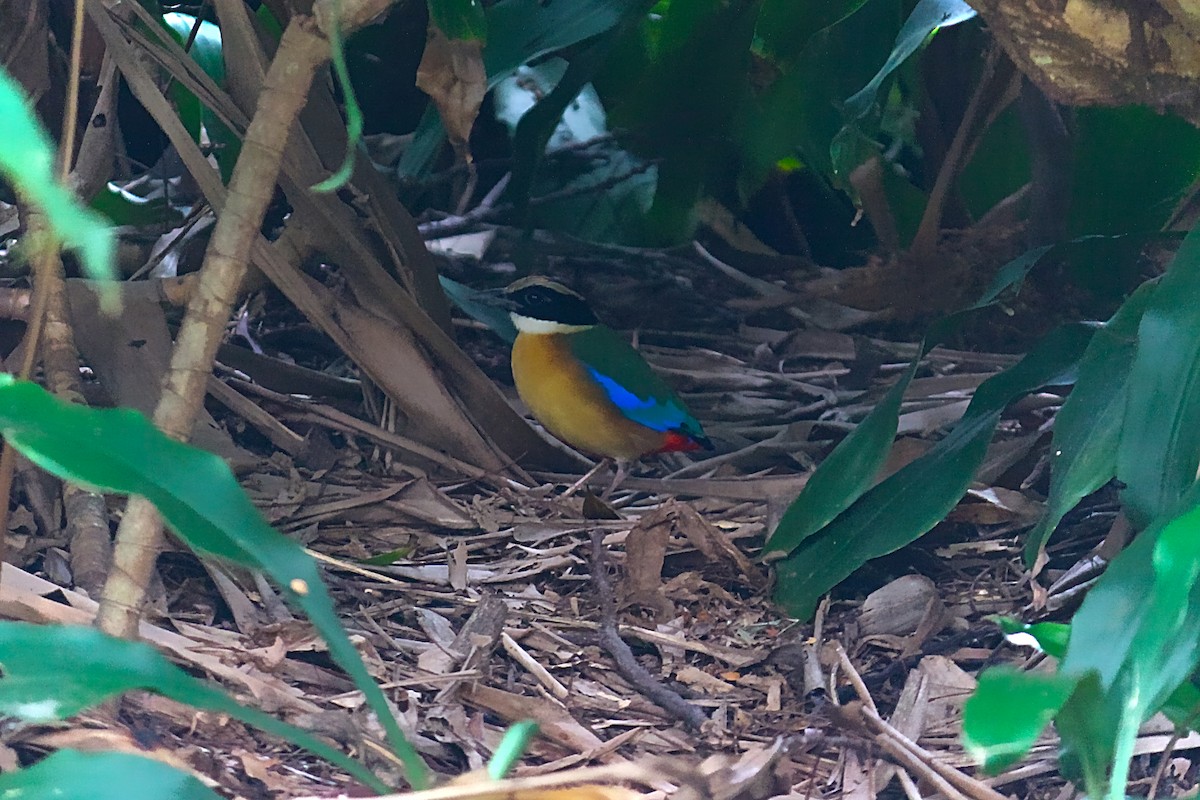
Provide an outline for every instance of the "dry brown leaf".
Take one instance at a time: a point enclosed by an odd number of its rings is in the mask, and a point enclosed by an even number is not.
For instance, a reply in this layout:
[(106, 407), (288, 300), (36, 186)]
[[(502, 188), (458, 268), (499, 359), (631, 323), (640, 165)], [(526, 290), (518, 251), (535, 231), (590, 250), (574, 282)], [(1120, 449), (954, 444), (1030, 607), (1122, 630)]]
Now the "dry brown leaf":
[(460, 156), (469, 163), (471, 159), (468, 143), (471, 131), (487, 90), (487, 79), (483, 64), (481, 43), (477, 40), (450, 39), (430, 20), (426, 45), (416, 78), (416, 85), (429, 95), (437, 107), (451, 143)]
[(625, 571), (621, 584), (623, 606), (637, 604), (655, 610), (661, 617), (668, 618), (673, 615), (673, 606), (663, 593), (662, 572), (665, 561), (666, 549), (675, 522), (675, 513), (671, 505), (665, 505), (646, 515), (630, 530), (625, 543), (626, 556)]

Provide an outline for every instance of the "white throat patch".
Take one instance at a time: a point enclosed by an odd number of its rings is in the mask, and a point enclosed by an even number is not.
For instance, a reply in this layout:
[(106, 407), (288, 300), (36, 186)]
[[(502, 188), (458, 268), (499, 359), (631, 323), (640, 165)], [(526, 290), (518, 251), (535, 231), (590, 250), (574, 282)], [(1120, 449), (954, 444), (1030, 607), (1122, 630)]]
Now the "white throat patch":
[(591, 325), (573, 325), (554, 321), (538, 319), (515, 313), (510, 313), (511, 320), (520, 333), (545, 335), (550, 334), (564, 334), (581, 332), (595, 326)]

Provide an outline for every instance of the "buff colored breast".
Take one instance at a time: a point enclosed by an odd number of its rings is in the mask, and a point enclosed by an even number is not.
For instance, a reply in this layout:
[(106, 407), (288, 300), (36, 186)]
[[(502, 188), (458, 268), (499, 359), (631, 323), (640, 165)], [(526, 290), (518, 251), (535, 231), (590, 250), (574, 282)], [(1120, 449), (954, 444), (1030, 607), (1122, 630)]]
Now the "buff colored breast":
[(627, 419), (571, 353), (567, 334), (522, 334), (517, 337), (512, 350), (512, 368), (517, 391), (536, 419), (555, 436), (574, 447), (593, 455), (624, 459), (634, 459), (662, 448), (667, 435)]

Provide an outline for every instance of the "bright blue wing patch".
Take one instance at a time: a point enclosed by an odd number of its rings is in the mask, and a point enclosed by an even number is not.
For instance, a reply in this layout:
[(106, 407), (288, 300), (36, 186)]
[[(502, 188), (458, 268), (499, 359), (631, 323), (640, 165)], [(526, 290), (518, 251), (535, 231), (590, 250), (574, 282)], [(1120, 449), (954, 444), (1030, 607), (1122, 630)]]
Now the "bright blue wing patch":
[(629, 419), (654, 430), (664, 432), (680, 428), (688, 419), (687, 412), (673, 403), (665, 403), (653, 397), (641, 398), (611, 378), (588, 366), (588, 370), (591, 375), (604, 390), (608, 397), (622, 412)]

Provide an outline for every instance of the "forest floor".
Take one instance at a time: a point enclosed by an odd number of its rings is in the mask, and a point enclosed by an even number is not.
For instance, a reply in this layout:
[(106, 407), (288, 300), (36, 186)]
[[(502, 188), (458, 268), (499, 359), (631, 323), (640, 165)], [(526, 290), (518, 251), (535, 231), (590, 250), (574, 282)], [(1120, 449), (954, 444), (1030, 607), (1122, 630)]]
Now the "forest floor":
[[(864, 318), (823, 300), (806, 305), (807, 321), (790, 312), (805, 283), (831, 277), (802, 271), (750, 276), (699, 250), (672, 254), (570, 253), (548, 257), (542, 267), (592, 298), (602, 319), (636, 335), (643, 352), (675, 383), (719, 447), (712, 456), (647, 463), (613, 495), (614, 520), (581, 492), (563, 496), (578, 475), (533, 475), (530, 482), (483, 483), (406, 464), (369, 435), (379, 420), (345, 397), (254, 396), (261, 408), (314, 443), (302, 459), (277, 450), (251, 423), (216, 403), (209, 408), (246, 453), (242, 484), (274, 526), (300, 540), (322, 562), (346, 626), (429, 766), (444, 779), (484, 767), (507, 726), (531, 718), (542, 727), (514, 774), (523, 778), (583, 767), (637, 766), (647, 784), (638, 792), (746, 800), (852, 797), (1069, 797), (1049, 730), (1022, 765), (992, 778), (978, 773), (960, 743), (961, 709), (981, 669), (998, 662), (1033, 663), (1037, 655), (1005, 642), (990, 615), (1065, 620), (1079, 598), (1071, 586), (1112, 523), (1116, 498), (1102, 491), (1066, 519), (1035, 584), (1021, 561), (1022, 535), (1037, 519), (1046, 490), (1045, 452), (1058, 395), (1035, 395), (1009, 409), (974, 487), (947, 519), (914, 544), (872, 562), (838, 587), (812, 621), (791, 619), (772, 600), (772, 571), (759, 560), (765, 539), (810, 472), (908, 363), (921, 330), (912, 322)], [(327, 658), (320, 640), (260, 579), (197, 560), (179, 548), (165, 554), (147, 636), (200, 675), (206, 673), (249, 702), (331, 738), (399, 782), (361, 696)], [(117, 747), (154, 754), (190, 769), (232, 798), (360, 797), (368, 790), (306, 754), (236, 722), (145, 694), (64, 725), (9, 728), (0, 738), (0, 760), (61, 747)], [(975, 387), (1016, 358), (967, 340), (931, 353), (905, 399), (899, 434), (884, 474), (917, 457), (961, 414)], [(23, 601), (5, 607), (7, 617), (69, 620), (90, 605), (85, 596), (62, 587), (62, 542), (38, 532), (37, 492), (28, 492), (16, 518), (18, 551), (5, 581)], [(270, 291), (238, 328), (271, 356), (333, 373), (343, 368), (325, 343)], [(1133, 785), (1171, 797), (1195, 784), (1194, 741), (1174, 742), (1169, 728), (1144, 731), (1134, 760)], [(468, 320), (460, 319), (462, 344), (513, 396), (504, 344)], [(503, 284), (511, 274), (501, 258), (483, 266), (458, 259), (444, 267), (463, 282)], [(325, 411), (331, 407), (361, 418), (354, 431)], [(218, 371), (246, 393), (245, 373)]]

